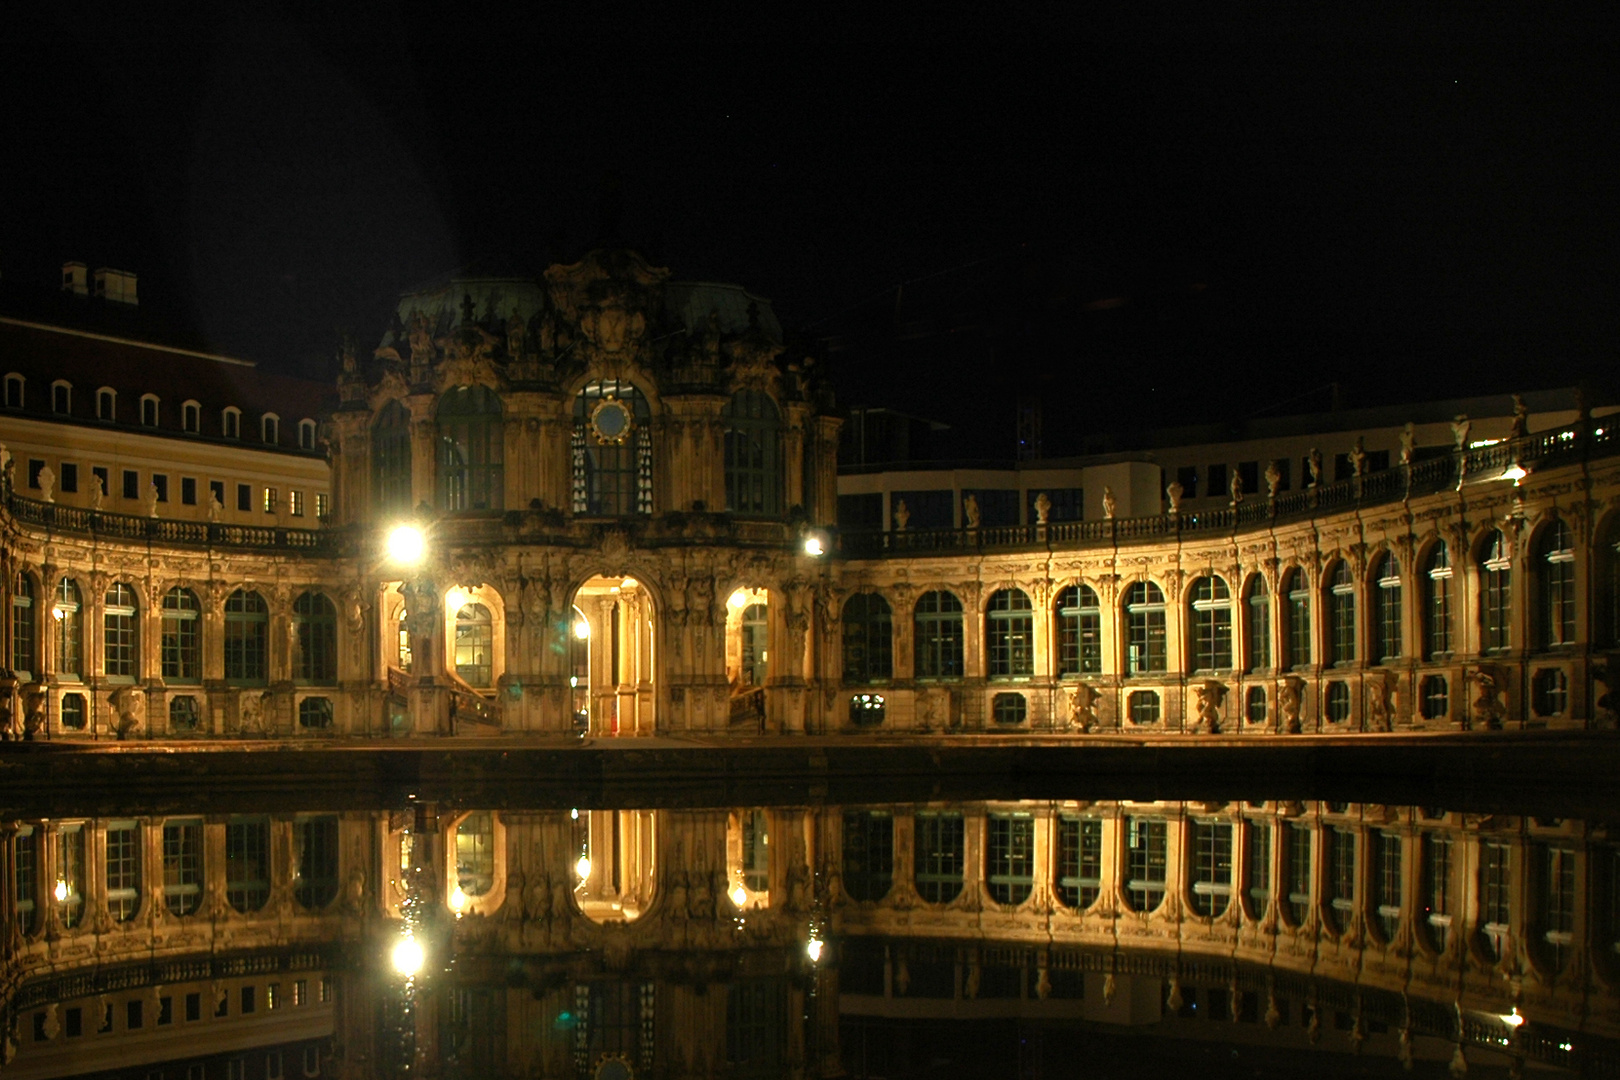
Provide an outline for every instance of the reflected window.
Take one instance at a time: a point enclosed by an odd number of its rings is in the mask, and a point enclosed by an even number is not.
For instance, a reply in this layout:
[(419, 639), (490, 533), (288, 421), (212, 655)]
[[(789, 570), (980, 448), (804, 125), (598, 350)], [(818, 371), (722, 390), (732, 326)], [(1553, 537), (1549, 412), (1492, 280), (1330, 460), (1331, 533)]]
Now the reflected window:
[(83, 920), (84, 913), (86, 838), (83, 823), (67, 823), (59, 826), (57, 832), (56, 874), (54, 888), (58, 920), (64, 929), (76, 928)]
[(1576, 889), (1576, 852), (1570, 848), (1554, 844), (1537, 844), (1536, 921), (1533, 932), (1539, 939), (1536, 944), (1543, 964), (1554, 973), (1561, 973), (1571, 960), (1574, 944)]
[(1259, 921), (1265, 917), (1269, 906), (1271, 889), (1272, 827), (1269, 822), (1249, 821), (1244, 824), (1247, 844), (1244, 888), (1247, 899), (1249, 918)]
[(860, 683), (886, 681), (892, 677), (892, 618), (889, 601), (874, 593), (858, 593), (845, 602), (841, 617), (843, 649), (843, 678), (846, 683)]
[(132, 820), (108, 822), (106, 836), (106, 894), (109, 913), (116, 922), (129, 922), (139, 912), (141, 895), (141, 837), (139, 824)]
[(963, 609), (959, 600), (950, 592), (939, 590), (924, 594), (917, 602), (914, 619), (917, 678), (958, 679), (963, 675)]
[(225, 836), (226, 880), (227, 902), (236, 910), (243, 913), (252, 913), (262, 909), (269, 897), (271, 885), (269, 818), (259, 817), (234, 818), (227, 822)]
[(26, 936), (32, 934), (36, 927), (36, 899), (38, 888), (38, 835), (33, 825), (24, 823), (19, 825), (13, 840), (12, 883), (14, 902), (14, 911), (19, 932)]
[(1373, 572), (1374, 631), (1376, 635), (1374, 652), (1380, 663), (1389, 663), (1399, 659), (1403, 654), (1401, 568), (1398, 559), (1391, 553), (1386, 552), (1378, 561)]
[(1511, 926), (1511, 846), (1505, 843), (1487, 841), (1480, 844), (1479, 892), (1483, 945), (1492, 956), (1499, 960)]
[(1034, 821), (1028, 814), (991, 813), (987, 819), (987, 841), (985, 859), (985, 872), (990, 896), (998, 904), (1016, 906), (1028, 898), (1033, 890), (1034, 872)]
[(504, 465), (504, 438), (503, 407), (500, 397), (493, 391), (481, 385), (451, 389), (440, 398), (436, 413), (439, 440), (438, 469), (439, 506), (447, 512), (502, 509), (503, 505)]
[(1453, 572), (1446, 543), (1440, 542), (1435, 544), (1429, 555), (1422, 581), (1424, 589), (1424, 632), (1426, 656), (1431, 660), (1448, 657), (1452, 651), (1451, 595)]
[(1016, 588), (996, 591), (990, 598), (986, 618), (988, 661), (988, 673), (991, 678), (1021, 678), (1033, 675), (1033, 608), (1028, 595)]
[(1191, 603), (1193, 638), (1192, 667), (1199, 671), (1224, 671), (1233, 668), (1232, 604), (1228, 584), (1218, 576), (1204, 576), (1195, 580), (1191, 588)]
[(298, 597), (293, 606), (293, 676), (296, 681), (321, 684), (335, 683), (337, 679), (337, 613), (331, 600), (320, 592), (306, 592)]
[(1327, 871), (1326, 888), (1328, 907), (1335, 930), (1342, 933), (1347, 929), (1354, 910), (1356, 898), (1356, 869), (1357, 857), (1355, 832), (1344, 828), (1331, 828), (1324, 831), (1327, 848)]
[(318, 911), (327, 907), (337, 895), (339, 884), (339, 837), (338, 818), (332, 814), (300, 819), (294, 825), (294, 839), (296, 846), (295, 897), (299, 905), (307, 910)]
[(915, 860), (914, 877), (918, 893), (925, 902), (940, 904), (954, 901), (963, 889), (963, 846), (964, 836), (963, 819), (961, 813), (918, 813), (915, 818)]
[(1125, 821), (1126, 841), (1127, 898), (1132, 910), (1142, 913), (1148, 913), (1158, 908), (1165, 894), (1167, 863), (1167, 822), (1129, 816)]
[(1101, 637), (1101, 609), (1097, 594), (1088, 585), (1066, 587), (1058, 596), (1056, 606), (1057, 617), (1058, 673), (1061, 678), (1101, 673), (1102, 668)]
[(198, 820), (168, 821), (163, 826), (162, 844), (164, 885), (163, 892), (166, 908), (174, 916), (187, 916), (195, 913), (201, 908), (204, 864), (202, 823)]
[(1310, 911), (1313, 870), (1312, 855), (1312, 831), (1308, 825), (1296, 822), (1289, 824), (1284, 831), (1287, 843), (1284, 853), (1284, 872), (1287, 891), (1287, 913), (1290, 924), (1296, 927), (1305, 925)]
[(1057, 820), (1057, 879), (1056, 886), (1059, 899), (1066, 907), (1083, 912), (1095, 903), (1100, 893), (1102, 862), (1102, 821), (1063, 815)]
[(163, 597), (160, 636), (160, 659), (162, 676), (166, 681), (178, 683), (198, 683), (201, 678), (201, 610), (195, 594), (189, 589), (177, 587), (168, 591)]
[(239, 685), (266, 685), (268, 671), (269, 609), (263, 597), (256, 592), (238, 589), (228, 597), (225, 605), (224, 648), (224, 673), (227, 681)]
[(1126, 627), (1126, 670), (1129, 675), (1166, 671), (1166, 619), (1163, 593), (1155, 583), (1143, 581), (1133, 584), (1127, 593), (1125, 605)]
[(490, 610), (482, 603), (471, 603), (461, 607), (456, 614), (454, 644), (454, 660), (457, 674), (473, 688), (486, 688), (492, 685), (493, 622)]
[(843, 816), (843, 854), (842, 877), (845, 892), (856, 902), (875, 902), (883, 899), (891, 891), (893, 875), (893, 819), (891, 813), (880, 811), (846, 811)]
[(770, 852), (769, 847), (770, 839), (768, 817), (763, 809), (756, 809), (743, 812), (741, 826), (741, 866), (744, 886), (751, 892), (764, 893), (769, 887)]
[(1481, 576), (1480, 616), (1484, 646), (1487, 651), (1496, 652), (1508, 650), (1511, 646), (1511, 561), (1506, 540), (1500, 530), (1493, 530), (1485, 540), (1480, 561)]
[(1401, 917), (1403, 840), (1398, 834), (1380, 832), (1373, 834), (1375, 864), (1374, 868), (1372, 905), (1378, 922), (1383, 940), (1387, 943), (1393, 942), (1398, 931)]
[(780, 512), (780, 413), (769, 395), (759, 391), (743, 390), (733, 395), (723, 411), (726, 509), (743, 514), (775, 514)]
[(741, 675), (743, 686), (764, 686), (768, 676), (768, 635), (767, 606), (763, 604), (751, 604), (743, 609), (740, 619), (741, 647)]
[(1453, 843), (1450, 837), (1443, 834), (1430, 832), (1422, 834), (1421, 873), (1423, 929), (1433, 950), (1443, 953), (1449, 945), (1452, 922), (1452, 863)]
[(456, 870), (458, 887), (468, 897), (484, 896), (493, 887), (495, 864), (494, 846), (495, 838), (493, 814), (486, 811), (470, 813), (459, 823), (455, 837)]
[(1194, 821), (1192, 825), (1192, 905), (1197, 914), (1208, 917), (1222, 914), (1230, 903), (1233, 883), (1233, 826), (1232, 822)]

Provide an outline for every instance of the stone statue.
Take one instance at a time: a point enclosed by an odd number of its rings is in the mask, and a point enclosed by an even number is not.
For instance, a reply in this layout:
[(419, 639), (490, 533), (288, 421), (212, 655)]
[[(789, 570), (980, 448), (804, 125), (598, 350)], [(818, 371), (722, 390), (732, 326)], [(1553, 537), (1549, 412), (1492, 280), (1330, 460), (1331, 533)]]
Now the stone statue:
[(1044, 526), (1049, 523), (1052, 502), (1045, 491), (1039, 493), (1034, 503), (1037, 517), (1037, 524)]
[(1274, 459), (1269, 462), (1264, 474), (1264, 478), (1267, 486), (1267, 497), (1269, 501), (1276, 501), (1282, 477), (1278, 461)]
[(1070, 690), (1069, 724), (1072, 729), (1088, 733), (1097, 723), (1096, 705), (1101, 695), (1091, 684), (1080, 683)]
[(1368, 695), (1368, 729), (1375, 732), (1388, 732), (1392, 730), (1392, 725), (1396, 687), (1394, 675), (1387, 671), (1370, 675), (1367, 683)]
[(1230, 505), (1235, 507), (1243, 501), (1244, 490), (1240, 470), (1235, 467), (1230, 470), (1229, 491)]
[(1317, 487), (1321, 483), (1323, 474), (1323, 458), (1320, 449), (1314, 448), (1309, 452), (1308, 463), (1309, 474), (1308, 487)]
[(223, 511), (223, 506), (217, 493), (210, 491), (208, 510), (208, 520), (214, 523), (218, 523), (221, 519)]
[(23, 741), (32, 741), (45, 730), (46, 720), (46, 705), (47, 695), (44, 686), (38, 683), (29, 683), (23, 689)]
[(507, 350), (509, 358), (515, 360), (521, 357), (523, 350), (525, 330), (525, 324), (515, 310), (506, 322)]
[(413, 312), (408, 322), (408, 333), (412, 363), (422, 365), (431, 364), (435, 358), (435, 346), (430, 322), (427, 316), (419, 310)]
[(238, 733), (243, 734), (267, 734), (264, 712), (270, 692), (249, 690), (241, 693), (238, 716)]
[(1194, 690), (1196, 695), (1197, 723), (1193, 729), (1193, 733), (1221, 734), (1221, 721), (1220, 710), (1228, 691), (1224, 684), (1216, 680), (1206, 680)]
[(1512, 397), (1513, 416), (1508, 436), (1510, 440), (1522, 439), (1528, 435), (1529, 408), (1520, 394), (1514, 393)]
[(1472, 704), (1472, 715), (1486, 730), (1499, 730), (1507, 710), (1501, 698), (1507, 687), (1507, 676), (1505, 670), (1496, 665), (1483, 664), (1467, 676), (1479, 685), (1479, 695)]
[(1364, 439), (1361, 435), (1357, 437), (1348, 455), (1352, 468), (1352, 475), (1356, 477), (1365, 476), (1367, 469), (1367, 460), (1368, 456), (1364, 448)]
[(1455, 443), (1455, 448), (1460, 451), (1468, 449), (1471, 422), (1465, 414), (1457, 414), (1451, 422), (1451, 428)]
[(1413, 422), (1408, 421), (1404, 426), (1400, 434), (1400, 449), (1399, 456), (1400, 464), (1407, 466), (1413, 463), (1415, 451), (1415, 430)]
[(45, 465), (38, 473), (38, 482), (42, 493), (41, 500), (48, 503), (54, 502), (54, 493), (56, 481), (56, 474), (49, 465)]
[(1117, 504), (1115, 496), (1110, 486), (1104, 486), (1102, 498), (1102, 503), (1105, 519), (1113, 519), (1116, 514)]
[(155, 482), (149, 482), (146, 500), (146, 503), (149, 517), (156, 518), (159, 516), (158, 508), (159, 498), (159, 493)]
[(116, 717), (116, 735), (118, 740), (122, 741), (141, 734), (145, 719), (145, 694), (133, 686), (124, 686), (113, 692), (110, 698), (110, 704)]
[(1283, 731), (1288, 734), (1300, 734), (1302, 729), (1301, 718), (1305, 686), (1304, 679), (1296, 675), (1288, 675), (1279, 687), (1279, 721)]
[(963, 497), (963, 511), (966, 528), (973, 530), (979, 529), (981, 516), (976, 496), (970, 493)]
[(1179, 482), (1173, 481), (1166, 487), (1167, 512), (1171, 517), (1179, 514), (1181, 501), (1184, 494), (1184, 488)]
[(910, 516), (909, 510), (904, 499), (898, 499), (893, 515), (897, 531), (906, 531)]
[(105, 495), (105, 491), (101, 478), (92, 476), (91, 491), (91, 509), (98, 512), (103, 510)]
[(358, 377), (359, 369), (353, 337), (345, 333), (340, 337), (339, 352), (341, 374), (345, 377), (350, 378)]

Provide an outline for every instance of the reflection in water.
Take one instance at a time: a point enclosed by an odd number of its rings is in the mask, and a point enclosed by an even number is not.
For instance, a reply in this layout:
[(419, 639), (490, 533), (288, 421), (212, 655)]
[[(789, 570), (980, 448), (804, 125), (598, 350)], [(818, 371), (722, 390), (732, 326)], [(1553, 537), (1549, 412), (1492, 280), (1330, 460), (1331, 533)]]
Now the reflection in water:
[(1248, 1074), (1336, 1069), (1353, 1052), (1366, 1064), (1605, 1070), (1620, 1063), (1620, 848), (1597, 821), (1464, 813), (1443, 808), (1320, 802), (1030, 802), (656, 809), (510, 808), (425, 805), (367, 812), (22, 819), (4, 823), (0, 1004), (4, 1080), (81, 1075), (184, 1078), (317, 1076), (580, 1077), (920, 1075), (935, 1058), (986, 1074), (1071, 1075), (1075, 1045), (1091, 1046), (1092, 1063), (1170, 1060), (1199, 1041), (1227, 1044)]

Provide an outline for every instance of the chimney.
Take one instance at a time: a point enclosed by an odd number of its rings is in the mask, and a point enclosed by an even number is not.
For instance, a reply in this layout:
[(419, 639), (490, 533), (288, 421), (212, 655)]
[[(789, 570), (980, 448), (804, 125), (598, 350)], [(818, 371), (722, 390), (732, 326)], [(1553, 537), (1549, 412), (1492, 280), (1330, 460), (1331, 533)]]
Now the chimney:
[(79, 297), (88, 296), (87, 279), (87, 268), (85, 263), (74, 261), (68, 261), (63, 264), (62, 271), (62, 291), (71, 293)]
[(138, 305), (137, 290), (137, 274), (105, 267), (96, 269), (94, 276), (95, 296), (133, 306)]

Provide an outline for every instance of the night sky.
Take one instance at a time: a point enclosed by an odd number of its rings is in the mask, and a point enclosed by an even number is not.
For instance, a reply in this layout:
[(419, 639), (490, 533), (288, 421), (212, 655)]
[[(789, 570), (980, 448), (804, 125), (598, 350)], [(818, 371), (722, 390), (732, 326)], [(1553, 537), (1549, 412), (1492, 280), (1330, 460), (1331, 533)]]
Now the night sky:
[[(52, 282), (68, 257), (138, 271), (144, 305), (171, 308), (218, 350), (326, 378), (338, 327), (374, 341), (396, 293), (460, 265), (535, 272), (613, 233), (685, 277), (732, 280), (774, 300), (784, 325), (816, 335), (913, 281), (990, 274), (1002, 362), (986, 378), (1005, 390), (1027, 381), (1060, 389), (1076, 414), (1183, 420), (1228, 407), (1252, 412), (1337, 380), (1351, 403), (1604, 379), (1613, 366), (1618, 325), (1615, 32), (1608, 22), (1524, 22), (1463, 5), (1420, 18), (1371, 9), (1276, 19), (1253, 5), (1222, 5), (1221, 18), (1128, 17), (1057, 7), (984, 18), (763, 21), (766, 9), (659, 15), (605, 5), (542, 6), (538, 15), (424, 13), (387, 4), (335, 20), (274, 13), (148, 18), (134, 6), (86, 5), (48, 22), (0, 30), (0, 270), (8, 281)], [(838, 371), (841, 399), (960, 417), (968, 371), (912, 361), (883, 372)]]

